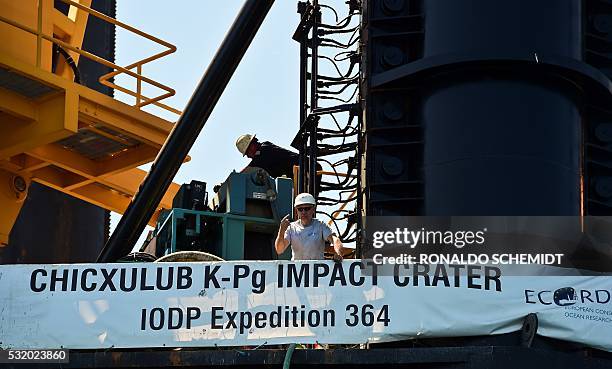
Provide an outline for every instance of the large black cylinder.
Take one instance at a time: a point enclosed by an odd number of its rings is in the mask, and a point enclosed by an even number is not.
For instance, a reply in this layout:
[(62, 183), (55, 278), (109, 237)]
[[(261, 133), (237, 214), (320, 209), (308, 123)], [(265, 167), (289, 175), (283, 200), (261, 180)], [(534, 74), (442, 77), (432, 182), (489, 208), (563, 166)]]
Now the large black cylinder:
[(582, 60), (582, 0), (426, 0), (422, 2), (425, 25), (424, 57), (456, 52), (481, 52), (489, 51), (490, 56), (503, 55), (515, 50), (531, 53), (554, 54)]
[(578, 89), (551, 74), (546, 76), (531, 72), (519, 65), (495, 64), (492, 60), (510, 55), (532, 58), (534, 64), (543, 55), (581, 60), (582, 46), (581, 1), (577, 0), (452, 0), (423, 0), (424, 26), (423, 58), (460, 55), (473, 61), (448, 68), (429, 83), (422, 100), (422, 121), (424, 132), (424, 213), (428, 215), (579, 215), (580, 211), (582, 121), (577, 97), (581, 94)]

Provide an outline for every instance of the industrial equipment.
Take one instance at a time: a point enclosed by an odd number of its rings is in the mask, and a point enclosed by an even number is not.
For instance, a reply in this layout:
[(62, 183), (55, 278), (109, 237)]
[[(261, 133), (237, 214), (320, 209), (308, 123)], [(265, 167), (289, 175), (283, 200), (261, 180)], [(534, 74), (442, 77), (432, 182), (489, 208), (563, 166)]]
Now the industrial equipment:
[[(261, 168), (249, 168), (249, 172), (243, 173), (232, 172), (222, 184), (215, 187), (215, 196), (206, 204), (206, 183), (195, 181), (181, 186), (175, 198), (173, 209), (163, 212), (158, 221), (153, 238), (141, 249), (159, 257), (182, 251), (199, 251), (216, 255), (224, 260), (272, 260), (277, 258), (273, 245), (280, 219), (284, 216), (292, 213), (292, 181), (288, 178), (273, 179)], [(285, 253), (280, 257), (288, 258), (291, 254)]]

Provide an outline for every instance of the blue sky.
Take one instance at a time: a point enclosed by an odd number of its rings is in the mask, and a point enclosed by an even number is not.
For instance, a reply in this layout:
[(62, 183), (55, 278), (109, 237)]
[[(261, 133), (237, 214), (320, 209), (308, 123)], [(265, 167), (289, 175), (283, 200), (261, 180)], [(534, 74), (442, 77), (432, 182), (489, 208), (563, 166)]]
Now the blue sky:
[[(223, 181), (232, 169), (240, 169), (249, 162), (239, 154), (234, 145), (236, 138), (242, 133), (255, 133), (262, 139), (288, 146), (297, 131), (299, 115), (298, 105), (299, 47), (290, 37), (299, 21), (295, 2), (290, 0), (279, 0), (274, 5), (238, 68), (190, 153), (192, 161), (183, 166), (174, 181), (180, 183), (198, 179), (214, 184)], [(166, 100), (167, 104), (182, 110), (207, 67), (242, 4), (242, 1), (207, 1), (183, 0), (173, 3), (181, 6), (168, 6), (169, 2), (160, 0), (118, 1), (117, 15), (118, 19), (176, 45), (178, 49), (176, 53), (146, 65), (142, 73), (177, 90), (176, 96)], [(126, 32), (117, 32), (117, 64), (126, 65), (162, 49), (145, 39), (132, 36)], [(150, 110), (169, 120), (175, 121), (178, 116), (155, 110)], [(131, 102), (131, 98), (117, 94), (118, 98)], [(123, 82), (128, 85), (134, 81), (126, 77)]]
[[(275, 3), (189, 154), (193, 159), (182, 167), (173, 181), (180, 184), (195, 179), (207, 182), (210, 190), (214, 184), (222, 182), (232, 170), (241, 170), (248, 162), (235, 148), (235, 139), (242, 133), (255, 133), (260, 139), (272, 141), (282, 146), (289, 146), (299, 126), (299, 46), (290, 38), (300, 18), (296, 12), (297, 1), (280, 0)], [(217, 49), (243, 3), (237, 0), (223, 1), (182, 0), (169, 7), (169, 1), (155, 0), (119, 0), (117, 7), (117, 19), (171, 43), (177, 46), (177, 52), (144, 66), (143, 74), (175, 89), (177, 95), (164, 101), (168, 104), (182, 110), (213, 57)], [(117, 30), (116, 62), (120, 65), (127, 65), (164, 49), (151, 42), (126, 31)], [(172, 121), (178, 119), (176, 115), (153, 109), (149, 111)], [(130, 78), (119, 78), (118, 84), (135, 87), (134, 81)], [(115, 97), (133, 105), (133, 98), (117, 93)], [(119, 220), (115, 214), (113, 224)]]

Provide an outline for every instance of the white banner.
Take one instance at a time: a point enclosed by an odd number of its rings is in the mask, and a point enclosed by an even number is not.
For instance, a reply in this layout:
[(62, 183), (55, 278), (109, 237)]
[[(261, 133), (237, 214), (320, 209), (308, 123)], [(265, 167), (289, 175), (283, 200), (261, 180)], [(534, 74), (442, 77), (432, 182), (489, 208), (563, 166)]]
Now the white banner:
[(401, 340), (419, 337), (443, 337), (499, 334), (520, 330), (525, 315), (536, 312), (539, 320), (538, 334), (612, 351), (612, 277), (558, 276), (535, 277), (503, 275), (504, 271), (494, 267), (472, 266), (469, 275), (465, 275), (465, 266), (399, 266), (403, 273), (396, 277), (364, 272), (364, 262), (346, 261), (340, 264), (317, 262), (253, 262), (89, 264), (61, 265), (0, 265), (0, 348), (68, 348), (77, 349), (208, 346), (234, 346), (293, 343), (324, 343), (347, 344)]

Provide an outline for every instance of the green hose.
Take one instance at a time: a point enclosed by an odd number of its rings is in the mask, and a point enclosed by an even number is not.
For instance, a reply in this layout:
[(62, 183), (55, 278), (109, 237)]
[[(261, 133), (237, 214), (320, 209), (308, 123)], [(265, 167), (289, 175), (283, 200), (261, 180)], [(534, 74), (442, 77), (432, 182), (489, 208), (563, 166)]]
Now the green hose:
[(283, 369), (289, 369), (290, 367), (291, 359), (296, 346), (295, 342), (289, 345), (289, 346), (286, 353), (283, 364)]

